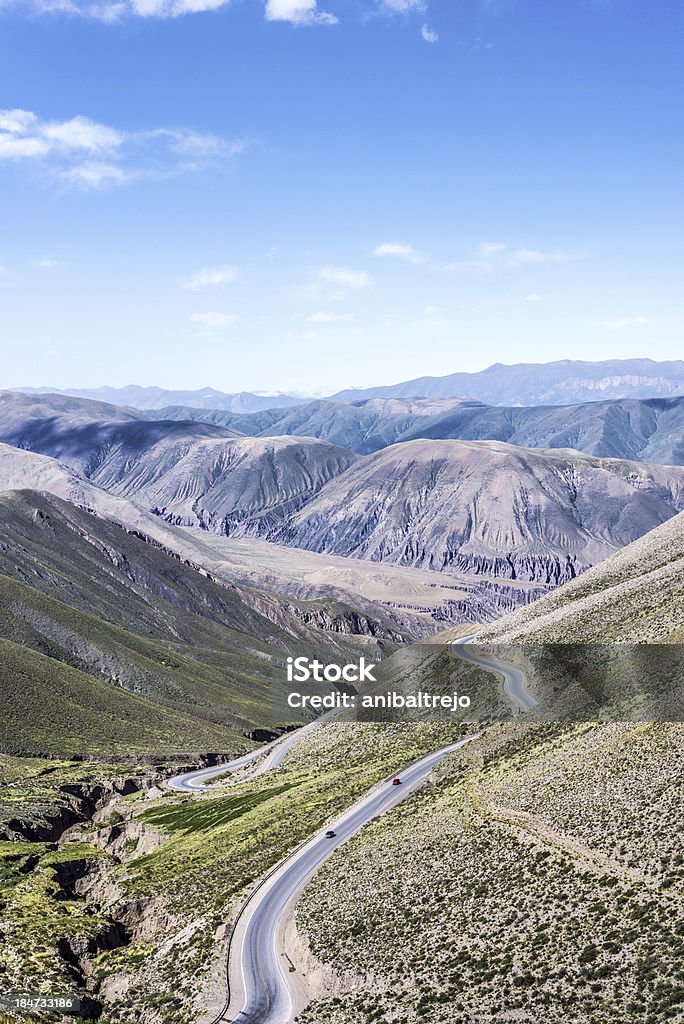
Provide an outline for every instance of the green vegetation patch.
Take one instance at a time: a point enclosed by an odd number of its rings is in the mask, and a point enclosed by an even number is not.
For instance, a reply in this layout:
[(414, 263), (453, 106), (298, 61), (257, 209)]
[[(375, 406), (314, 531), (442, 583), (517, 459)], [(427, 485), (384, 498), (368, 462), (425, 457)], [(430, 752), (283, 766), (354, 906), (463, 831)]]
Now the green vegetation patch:
[(220, 828), (248, 813), (261, 804), (295, 787), (296, 783), (292, 782), (280, 786), (202, 801), (188, 800), (178, 803), (169, 803), (144, 811), (140, 816), (140, 820), (157, 828), (163, 833), (188, 835), (199, 832), (205, 832)]

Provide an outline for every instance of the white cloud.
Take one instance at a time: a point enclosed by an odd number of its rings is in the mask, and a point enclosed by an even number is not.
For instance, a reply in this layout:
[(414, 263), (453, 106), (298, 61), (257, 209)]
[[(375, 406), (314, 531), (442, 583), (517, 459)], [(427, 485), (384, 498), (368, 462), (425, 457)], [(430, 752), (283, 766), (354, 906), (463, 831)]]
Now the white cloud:
[(421, 35), (424, 41), (430, 44), (434, 44), (438, 43), (439, 39), (439, 35), (426, 24), (423, 24), (421, 28)]
[(466, 270), (489, 271), (497, 269), (514, 268), (537, 265), (568, 262), (580, 258), (578, 255), (560, 250), (542, 250), (523, 247), (514, 249), (501, 242), (483, 242), (478, 245), (476, 257), (448, 264), (443, 269), (448, 270)]
[(387, 242), (376, 247), (373, 254), (380, 257), (385, 256), (395, 256), (407, 262), (416, 264), (424, 262), (424, 256), (410, 245), (396, 242)]
[(317, 0), (267, 0), (265, 11), (266, 21), (284, 21), (296, 25), (329, 25), (336, 24), (339, 19), (331, 13), (319, 11), (317, 5)]
[(0, 110), (0, 161), (30, 161), (48, 170), (50, 176), (64, 184), (90, 190), (125, 184), (142, 177), (157, 177), (192, 170), (197, 170), (228, 160), (245, 150), (245, 140), (230, 140), (189, 130), (160, 128), (143, 131), (126, 132), (79, 115), (65, 120), (42, 120), (33, 112), (20, 109)]
[(380, 0), (382, 8), (392, 13), (408, 13), (412, 11), (421, 11), (425, 10), (425, 4), (424, 0)]
[(246, 139), (227, 140), (219, 136), (187, 130), (158, 129), (144, 134), (147, 138), (165, 140), (172, 151), (182, 156), (195, 159), (218, 157), (223, 158), (238, 156), (246, 151), (248, 144)]
[(0, 131), (0, 159), (17, 159), (46, 156), (49, 152), (50, 147), (46, 140), (40, 138), (19, 136), (13, 132)]
[(482, 242), (478, 247), (478, 252), (480, 256), (488, 257), (503, 252), (507, 248), (504, 243), (496, 242)]
[(547, 251), (525, 248), (521, 248), (512, 252), (510, 256), (510, 266), (550, 263), (565, 262), (574, 258), (571, 254), (558, 251)]
[(202, 268), (183, 282), (182, 287), (188, 290), (197, 291), (207, 288), (221, 286), (233, 283), (237, 280), (238, 274), (237, 268), (231, 265), (225, 264), (219, 266)]
[(543, 301), (543, 297), (537, 293), (530, 293), (525, 297), (525, 301), (531, 303), (539, 303)]
[[(46, 122), (37, 127), (41, 135), (51, 145), (55, 148), (62, 148), (66, 150), (80, 150), (92, 153), (99, 153), (114, 150), (123, 144), (125, 137), (123, 133), (79, 115), (69, 120)], [(36, 123), (32, 122), (29, 131), (36, 129)]]
[(610, 330), (619, 330), (634, 326), (643, 326), (649, 324), (649, 319), (642, 315), (638, 315), (630, 317), (623, 317), (612, 320), (603, 321), (598, 325)]
[(209, 311), (192, 314), (189, 318), (191, 322), (198, 324), (203, 327), (208, 331), (212, 331), (221, 330), (230, 327), (240, 321), (240, 316), (236, 314), (226, 314), (218, 312)]
[(48, 15), (58, 14), (95, 19), (109, 24), (114, 23), (128, 16), (135, 16), (145, 18), (176, 18), (188, 14), (217, 10), (227, 5), (231, 0), (104, 0), (93, 2), (89, 0), (6, 0), (6, 6), (25, 7), (34, 13)]
[(108, 7), (124, 8), (123, 13), (133, 13), (142, 17), (173, 18), (192, 13), (199, 13), (218, 9), (226, 5), (230, 0), (129, 0), (129, 4), (113, 4)]
[(373, 281), (368, 272), (355, 270), (347, 267), (343, 267), (327, 265), (319, 269), (317, 276), (318, 280), (322, 283), (338, 286), (348, 290), (363, 290), (372, 287)]
[(43, 258), (35, 260), (34, 264), (36, 268), (50, 270), (54, 269), (59, 266), (59, 261), (55, 259), (49, 258)]
[(134, 180), (138, 175), (136, 171), (125, 169), (118, 165), (112, 163), (91, 161), (82, 163), (56, 172), (56, 177), (65, 184), (78, 187), (84, 190), (98, 190), (111, 185), (124, 185)]
[(353, 319), (352, 314), (338, 314), (331, 312), (320, 311), (312, 313), (306, 318), (308, 322), (315, 323), (329, 323), (345, 321)]
[(30, 131), (37, 122), (37, 117), (34, 113), (20, 109), (4, 109), (0, 111), (0, 132), (5, 132), (22, 135)]

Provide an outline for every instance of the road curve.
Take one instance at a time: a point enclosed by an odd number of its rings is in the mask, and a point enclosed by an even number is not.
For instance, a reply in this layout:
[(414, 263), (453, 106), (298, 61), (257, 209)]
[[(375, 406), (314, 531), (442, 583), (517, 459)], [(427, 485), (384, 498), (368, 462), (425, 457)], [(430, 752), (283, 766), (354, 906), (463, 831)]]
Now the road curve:
[[(504, 692), (522, 713), (530, 710), (537, 705), (538, 701), (527, 689), (527, 677), (523, 671), (509, 664), (501, 662), (491, 657), (484, 657), (471, 651), (462, 653), (465, 660), (495, 673), (502, 678)], [(476, 634), (471, 634), (452, 641), (452, 645), (470, 645), (477, 639)]]
[(389, 778), (327, 826), (336, 833), (333, 838), (327, 838), (324, 832), (319, 832), (300, 847), (266, 879), (244, 906), (233, 935), (229, 961), (230, 988), (236, 997), (211, 1024), (223, 1021), (235, 1024), (289, 1024), (293, 1015), (293, 1000), (289, 984), (289, 967), (278, 954), (278, 934), (287, 912), (303, 887), (331, 854), (370, 821), (403, 801), (421, 785), (433, 769), (447, 756), (474, 738), (469, 736), (425, 756), (402, 772), (400, 785), (394, 786)]
[[(477, 737), (473, 734), (427, 755), (400, 773), (401, 784), (395, 787), (389, 778), (327, 826), (336, 834), (328, 839), (323, 829), (301, 845), (263, 879), (242, 907), (231, 936), (227, 969), (229, 999), (211, 1024), (291, 1024), (294, 1010), (288, 966), (278, 952), (279, 933), (287, 913), (303, 887), (336, 849), (361, 830), (364, 825), (401, 802), (422, 785), (432, 770), (451, 753)], [(208, 787), (207, 782), (213, 777), (244, 766), (267, 753), (255, 774), (260, 774), (280, 764), (289, 750), (301, 737), (331, 716), (333, 712), (284, 737), (225, 764), (184, 774), (168, 781), (167, 785), (179, 791), (196, 793), (219, 787)], [(525, 674), (515, 667), (469, 652), (466, 659), (501, 676), (504, 690), (522, 712), (538, 703), (527, 690)], [(472, 634), (451, 642), (460, 645), (471, 644), (477, 635)]]
[(218, 788), (222, 785), (230, 785), (230, 782), (209, 787), (207, 783), (213, 778), (238, 769), (247, 765), (266, 754), (265, 758), (255, 771), (252, 777), (258, 776), (280, 764), (290, 749), (305, 735), (330, 717), (329, 713), (286, 735), (259, 747), (249, 753), (227, 762), (208, 768), (190, 771), (167, 780), (166, 784), (169, 788), (182, 792), (196, 793)]

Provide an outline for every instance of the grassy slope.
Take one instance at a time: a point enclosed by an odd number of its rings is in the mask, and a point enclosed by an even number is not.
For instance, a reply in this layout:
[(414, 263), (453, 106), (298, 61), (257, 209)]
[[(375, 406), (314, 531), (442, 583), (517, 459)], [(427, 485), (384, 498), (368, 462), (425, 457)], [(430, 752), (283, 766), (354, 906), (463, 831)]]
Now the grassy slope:
[(0, 682), (0, 749), (26, 754), (37, 751), (57, 756), (77, 754), (104, 758), (114, 755), (130, 758), (137, 754), (163, 756), (181, 752), (222, 751), (238, 751), (248, 745), (246, 739), (228, 726), (204, 720), (188, 712), (176, 711), (98, 679), (20, 645), (0, 640), (0, 658), (2, 662), (2, 678)]
[(505, 643), (524, 640), (546, 642), (593, 642), (672, 643), (684, 641), (684, 513), (641, 538), (607, 560), (528, 608), (508, 616), (479, 636)]
[(359, 977), (359, 988), (313, 1003), (301, 1018), (307, 1024), (345, 1024), (349, 1020), (398, 1024), (497, 1024), (504, 1021), (591, 1024), (659, 1024), (680, 1019), (684, 1005), (684, 866), (675, 825), (684, 810), (684, 784), (677, 767), (684, 752), (684, 731), (676, 725), (491, 729), (477, 745), (452, 758), (438, 785), (426, 788), (418, 799), (370, 826), (329, 862), (305, 892), (298, 919), (321, 961)]
[[(35, 716), (5, 715), (0, 726), (0, 741), (6, 750), (42, 753), (128, 753), (235, 749), (234, 729), (247, 730), (292, 719), (279, 701), (269, 672), (272, 654), (355, 651), (358, 638), (334, 630), (343, 627), (348, 610), (334, 602), (288, 602), (216, 580), (140, 537), (48, 494), (17, 492), (0, 496), (0, 638), (9, 642), (11, 656), (0, 678), (0, 701), (9, 708), (18, 696), (41, 709)], [(348, 629), (365, 624), (347, 621)]]

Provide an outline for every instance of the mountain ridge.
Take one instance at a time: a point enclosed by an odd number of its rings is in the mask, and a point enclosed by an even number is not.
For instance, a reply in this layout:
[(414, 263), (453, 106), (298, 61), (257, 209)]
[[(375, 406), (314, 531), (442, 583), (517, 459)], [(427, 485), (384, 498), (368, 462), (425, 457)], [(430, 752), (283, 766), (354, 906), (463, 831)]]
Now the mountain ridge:
[(232, 393), (222, 392), (210, 387), (192, 390), (165, 389), (154, 386), (129, 385), (121, 387), (102, 386), (95, 388), (60, 389), (45, 387), (26, 387), (11, 389), (16, 392), (39, 395), (52, 394), (105, 402), (138, 410), (154, 410), (166, 405), (194, 403), (196, 407), (226, 409), (236, 412), (252, 412), (261, 409), (296, 404), (299, 400), (296, 395), (281, 393), (268, 394), (244, 391)]
[(190, 420), (228, 427), (256, 437), (288, 435), (317, 437), (364, 455), (371, 454), (391, 444), (417, 439), (500, 440), (522, 447), (541, 448), (570, 448), (601, 457), (631, 458), (668, 465), (684, 465), (684, 395), (667, 398), (617, 399), (580, 403), (573, 405), (516, 407), (453, 399), (420, 399), (370, 398), (340, 403), (322, 399), (295, 407), (243, 415), (178, 407), (161, 410), (159, 415), (169, 419)]
[(423, 377), (386, 386), (342, 390), (329, 397), (340, 401), (366, 397), (458, 397), (475, 399), (496, 405), (501, 404), (520, 405), (573, 404), (589, 399), (598, 393), (603, 397), (654, 397), (684, 394), (684, 360), (657, 361), (646, 358), (605, 360), (592, 362), (583, 360), (560, 360), (548, 363), (494, 364), (481, 371), (451, 374), (441, 377)]

